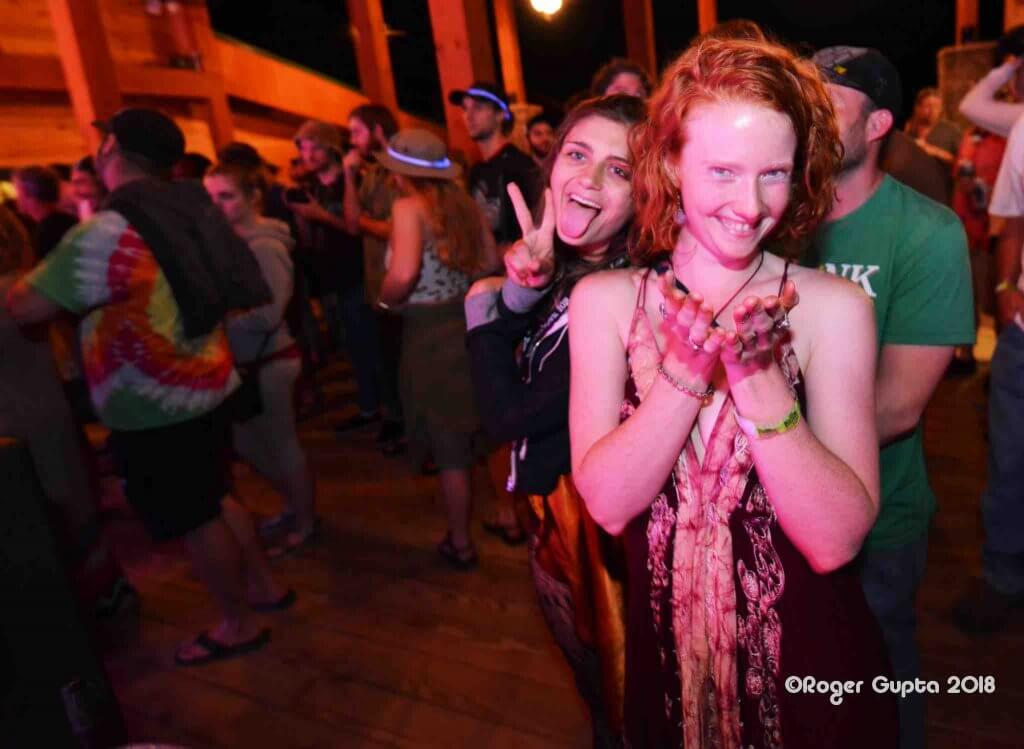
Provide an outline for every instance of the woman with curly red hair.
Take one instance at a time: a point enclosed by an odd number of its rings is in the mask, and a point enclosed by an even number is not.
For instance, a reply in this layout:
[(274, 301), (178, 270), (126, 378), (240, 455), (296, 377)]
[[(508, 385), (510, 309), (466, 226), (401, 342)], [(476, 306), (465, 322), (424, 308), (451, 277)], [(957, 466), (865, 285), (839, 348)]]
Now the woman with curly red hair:
[(841, 147), (828, 93), (813, 65), (782, 47), (759, 40), (700, 39), (668, 69), (650, 104), (650, 120), (634, 133), (636, 218), (631, 251), (636, 268), (590, 275), (577, 285), (570, 304), (571, 395), (570, 420), (574, 480), (596, 522), (624, 539), (628, 572), (625, 738), (630, 747), (895, 747), (897, 734), (895, 699), (872, 689), (872, 678), (889, 673), (884, 646), (851, 564), (878, 512), (879, 486), (874, 404), (875, 341), (872, 303), (857, 287), (766, 251), (766, 243), (803, 238), (820, 222), (832, 203)]

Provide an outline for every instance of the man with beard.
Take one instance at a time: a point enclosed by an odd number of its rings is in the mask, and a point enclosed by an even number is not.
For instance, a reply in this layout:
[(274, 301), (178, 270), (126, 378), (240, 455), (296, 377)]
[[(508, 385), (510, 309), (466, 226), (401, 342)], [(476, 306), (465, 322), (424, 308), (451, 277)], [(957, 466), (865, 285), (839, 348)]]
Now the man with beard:
[(363, 275), (363, 249), (359, 237), (351, 233), (343, 216), (343, 206), (346, 187), (341, 160), (345, 150), (341, 132), (331, 124), (310, 119), (301, 126), (294, 138), (306, 175), (302, 185), (306, 193), (289, 199), (288, 205), (296, 215), (302, 247), (308, 252), (319, 297), (323, 306), (332, 343), (337, 348), (346, 347), (357, 383), (358, 412), (346, 423), (351, 428), (368, 425), (379, 419), (375, 347), (370, 310), (365, 301)]
[[(864, 48), (831, 47), (813, 57), (826, 76), (844, 146), (843, 164), (836, 186), (836, 200), (826, 222), (812, 239), (807, 261), (859, 285), (874, 301), (879, 351), (876, 390), (877, 425), (881, 447), (881, 511), (859, 557), (862, 582), (868, 602), (884, 632), (895, 677), (902, 680), (920, 677), (919, 657), (915, 640), (915, 598), (925, 567), (929, 526), (936, 500), (929, 486), (923, 452), (921, 416), (954, 353), (954, 347), (974, 341), (972, 286), (966, 239), (961, 223), (953, 212), (890, 177), (879, 167), (879, 156), (903, 100), (898, 72), (878, 50)], [(906, 749), (925, 745), (924, 703), (921, 695), (909, 695), (900, 701), (901, 747)]]
[[(344, 216), (349, 233), (362, 235), (364, 255), (364, 279), (366, 298), (374, 308), (375, 331), (378, 347), (378, 380), (383, 421), (376, 440), (385, 454), (392, 455), (401, 452), (404, 430), (398, 383), (398, 368), (401, 332), (401, 317), (376, 306), (385, 272), (385, 259), (391, 228), (391, 206), (399, 195), (387, 171), (379, 165), (376, 155), (386, 148), (389, 140), (398, 130), (396, 119), (386, 106), (370, 103), (354, 108), (347, 121), (353, 148), (345, 154), (343, 161), (345, 183)], [(350, 427), (350, 422), (341, 422), (336, 427), (340, 432)]]
[(539, 169), (547, 156), (554, 142), (555, 122), (547, 113), (543, 112), (534, 116), (527, 122), (526, 135), (532, 158)]
[(466, 89), (452, 91), (448, 97), (450, 102), (462, 108), (465, 124), (470, 136), (480, 149), (482, 160), (473, 165), (468, 174), (467, 187), (482, 209), (486, 224), (492, 231), (500, 253), (504, 252), (506, 246), (520, 237), (520, 231), (507, 190), (509, 183), (515, 183), (523, 194), (528, 205), (533, 205), (538, 193), (536, 187), (538, 178), (534, 161), (510, 142), (508, 136), (512, 129), (513, 117), (506, 96), (493, 84), (478, 82)]

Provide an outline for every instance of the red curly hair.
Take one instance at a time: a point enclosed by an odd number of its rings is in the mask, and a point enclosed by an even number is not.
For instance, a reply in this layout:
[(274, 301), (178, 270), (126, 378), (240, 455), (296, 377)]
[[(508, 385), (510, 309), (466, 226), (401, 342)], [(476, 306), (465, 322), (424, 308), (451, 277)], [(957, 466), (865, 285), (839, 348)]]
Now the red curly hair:
[(694, 106), (713, 101), (745, 101), (759, 104), (789, 116), (797, 136), (792, 193), (788, 208), (770, 238), (793, 241), (810, 233), (826, 215), (834, 200), (834, 178), (841, 164), (842, 146), (829, 94), (816, 66), (784, 47), (764, 40), (701, 38), (685, 51), (664, 73), (661, 84), (649, 102), (649, 119), (632, 132), (632, 151), (638, 155), (634, 169), (633, 192), (636, 209), (630, 253), (635, 265), (649, 264), (675, 246), (680, 228), (674, 219), (681, 200), (679, 183), (671, 165), (677, 160), (684, 143), (686, 117)]

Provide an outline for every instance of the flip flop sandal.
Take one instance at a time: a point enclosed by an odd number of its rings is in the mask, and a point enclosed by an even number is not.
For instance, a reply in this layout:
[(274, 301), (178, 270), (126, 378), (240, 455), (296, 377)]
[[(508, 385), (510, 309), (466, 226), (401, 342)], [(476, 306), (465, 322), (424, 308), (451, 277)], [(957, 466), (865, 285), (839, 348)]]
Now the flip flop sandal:
[(467, 571), (476, 568), (479, 563), (479, 558), (474, 547), (470, 543), (469, 547), (457, 548), (451, 540), (450, 533), (436, 546), (438, 554), (450, 565), (461, 571)]
[(198, 645), (207, 651), (206, 655), (198, 656), (194, 658), (183, 658), (179, 652), (175, 654), (174, 660), (177, 665), (183, 667), (199, 666), (258, 651), (267, 645), (270, 639), (270, 629), (264, 628), (254, 637), (248, 640), (230, 645), (219, 641), (210, 636), (208, 632), (201, 632), (192, 643)]
[(480, 524), (485, 531), (499, 538), (507, 545), (513, 547), (521, 545), (527, 541), (526, 533), (522, 529), (517, 526), (507, 526), (497, 521), (484, 521)]
[(291, 608), (295, 603), (297, 599), (297, 595), (294, 589), (290, 588), (280, 598), (275, 601), (265, 602), (251, 602), (250, 607), (252, 610), (260, 613), (267, 613), (284, 611)]

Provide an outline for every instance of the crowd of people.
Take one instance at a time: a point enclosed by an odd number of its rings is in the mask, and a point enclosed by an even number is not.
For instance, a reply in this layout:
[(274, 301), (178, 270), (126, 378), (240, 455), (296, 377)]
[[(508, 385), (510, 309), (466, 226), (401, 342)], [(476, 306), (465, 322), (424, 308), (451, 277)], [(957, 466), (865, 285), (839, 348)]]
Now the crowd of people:
[[(90, 606), (109, 615), (133, 590), (102, 540), (96, 510), (101, 459), (109, 453), (131, 505), (155, 540), (180, 539), (218, 609), (217, 621), (174, 653), (179, 666), (198, 665), (264, 648), (270, 633), (253, 614), (289, 609), (298, 597), (276, 579), (271, 561), (317, 542), (317, 486), (296, 422), (323, 405), (314, 372), (337, 351), (347, 355), (356, 381), (356, 413), (335, 425), (338, 435), (377, 424), (379, 449), (439, 478), (448, 528), (436, 551), (456, 571), (478, 566), (472, 519), (474, 465), (487, 462), (498, 505), (482, 528), (514, 546), (525, 543), (543, 617), (572, 669), (599, 747), (925, 746), (924, 696), (859, 691), (828, 707), (785, 686), (793, 675), (842, 684), (920, 677), (914, 613), (936, 504), (924, 459), (921, 418), (942, 376), (971, 371), (978, 313), (993, 311), (1001, 331), (990, 376), (990, 485), (984, 496), (984, 571), (952, 613), (964, 632), (994, 632), (1024, 598), (1024, 528), (1018, 358), (1024, 355), (1024, 123), (1024, 28), (1000, 39), (994, 65), (959, 104), (967, 132), (943, 117), (941, 93), (922, 89), (900, 130), (904, 97), (898, 69), (878, 50), (843, 45), (802, 57), (747, 22), (731, 22), (697, 38), (654, 82), (639, 65), (613, 59), (560, 116), (544, 111), (526, 122), (519, 149), (509, 99), (492, 81), (449, 92), (481, 156), (470, 167), (431, 131), (398, 128), (393, 112), (371, 103), (348, 112), (345, 128), (309, 120), (294, 135), (297, 156), (286, 185), (250, 144), (232, 143), (212, 162), (186, 151), (181, 129), (159, 111), (131, 107), (100, 123), (102, 146), (67, 174), (36, 166), (15, 171), (16, 209), (0, 206), (0, 432), (25, 439)], [(280, 512), (257, 523), (230, 484), (233, 459), (251, 465), (283, 498)], [(111, 435), (98, 456), (83, 432), (89, 422), (101, 423)]]

